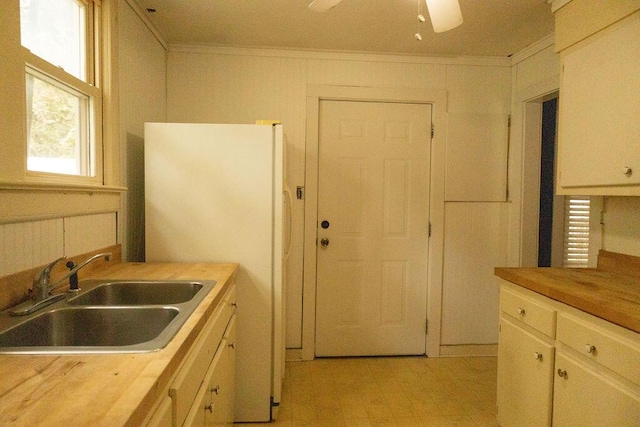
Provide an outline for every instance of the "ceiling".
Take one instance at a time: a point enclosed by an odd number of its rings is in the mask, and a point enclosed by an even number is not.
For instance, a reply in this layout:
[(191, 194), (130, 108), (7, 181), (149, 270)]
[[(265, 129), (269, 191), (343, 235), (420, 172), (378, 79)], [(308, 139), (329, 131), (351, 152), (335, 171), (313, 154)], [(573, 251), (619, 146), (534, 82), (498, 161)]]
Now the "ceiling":
[[(419, 3), (425, 0), (344, 0), (334, 8), (324, 13), (313, 12), (307, 7), (311, 0), (136, 0), (144, 9), (156, 9), (147, 13), (169, 44), (280, 48), (288, 49), (403, 54), (430, 56), (509, 56), (553, 33), (553, 16), (547, 0), (459, 0), (464, 21), (461, 26), (444, 33), (434, 33), (424, 3), (422, 7), (427, 22), (420, 23), (417, 18)], [(415, 32), (422, 34), (422, 41), (415, 40)]]

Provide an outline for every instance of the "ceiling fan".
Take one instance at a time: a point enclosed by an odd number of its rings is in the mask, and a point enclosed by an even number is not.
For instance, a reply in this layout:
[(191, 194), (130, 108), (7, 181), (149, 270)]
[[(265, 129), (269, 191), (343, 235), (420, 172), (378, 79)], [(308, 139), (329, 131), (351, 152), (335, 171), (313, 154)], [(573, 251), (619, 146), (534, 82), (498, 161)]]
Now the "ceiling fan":
[[(434, 30), (437, 33), (448, 31), (462, 24), (463, 20), (458, 0), (425, 0)], [(318, 12), (325, 12), (338, 4), (343, 0), (314, 0), (308, 5), (309, 9)]]

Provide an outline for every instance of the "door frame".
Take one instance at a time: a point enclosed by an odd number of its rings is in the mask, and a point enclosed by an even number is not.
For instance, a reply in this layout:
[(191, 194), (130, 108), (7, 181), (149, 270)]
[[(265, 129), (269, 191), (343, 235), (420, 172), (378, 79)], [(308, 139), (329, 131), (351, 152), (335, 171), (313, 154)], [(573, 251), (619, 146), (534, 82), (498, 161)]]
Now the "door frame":
[(431, 172), (429, 218), (431, 225), (431, 235), (429, 239), (427, 283), (427, 318), (429, 322), (429, 332), (426, 337), (426, 355), (439, 356), (441, 313), (443, 253), (444, 245), (444, 176), (446, 129), (446, 90), (436, 90), (405, 88), (391, 88), (311, 85), (307, 87), (306, 106), (305, 183), (303, 301), (302, 360), (313, 360), (315, 356), (315, 342), (317, 235), (318, 179), (320, 102), (324, 100), (347, 101), (414, 103), (430, 104), (432, 108), (432, 123), (435, 129), (431, 144)]

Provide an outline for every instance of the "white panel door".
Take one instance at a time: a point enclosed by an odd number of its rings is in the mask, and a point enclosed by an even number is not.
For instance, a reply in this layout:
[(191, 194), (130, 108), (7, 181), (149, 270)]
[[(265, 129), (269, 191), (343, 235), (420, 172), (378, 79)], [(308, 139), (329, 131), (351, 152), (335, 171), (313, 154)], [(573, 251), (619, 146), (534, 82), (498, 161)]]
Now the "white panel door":
[(425, 343), (430, 159), (431, 105), (370, 102), (322, 101), (320, 107), (316, 329), (316, 356), (425, 354)]

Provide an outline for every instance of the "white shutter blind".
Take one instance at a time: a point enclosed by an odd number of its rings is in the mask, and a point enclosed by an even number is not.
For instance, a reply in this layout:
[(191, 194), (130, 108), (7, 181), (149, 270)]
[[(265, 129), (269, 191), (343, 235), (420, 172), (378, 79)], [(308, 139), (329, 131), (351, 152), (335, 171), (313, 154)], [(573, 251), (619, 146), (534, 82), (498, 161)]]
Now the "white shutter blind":
[(565, 219), (563, 267), (568, 268), (588, 268), (589, 254), (590, 197), (568, 196), (565, 199)]

